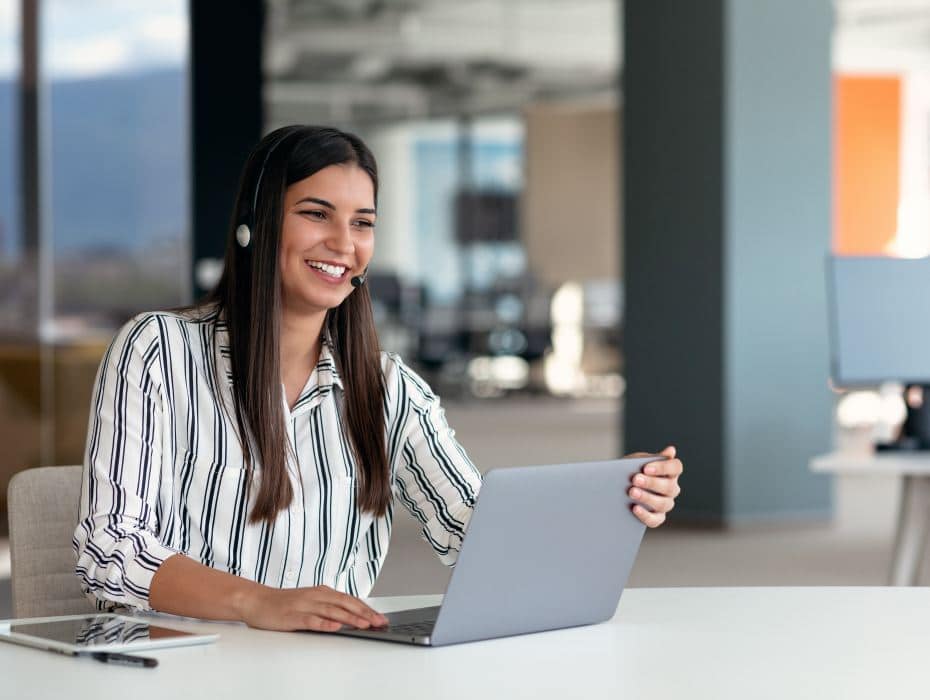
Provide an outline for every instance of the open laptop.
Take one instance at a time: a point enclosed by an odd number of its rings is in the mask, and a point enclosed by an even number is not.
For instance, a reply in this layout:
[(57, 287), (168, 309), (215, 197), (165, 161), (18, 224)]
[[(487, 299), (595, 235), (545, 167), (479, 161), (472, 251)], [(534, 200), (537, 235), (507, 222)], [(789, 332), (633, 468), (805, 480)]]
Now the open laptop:
[(646, 528), (632, 513), (628, 491), (632, 477), (647, 463), (665, 459), (653, 455), (649, 457), (586, 463), (495, 469), (487, 473), (447, 590), (441, 606), (387, 613), (388, 626), (367, 629), (343, 628), (337, 634), (428, 646), (438, 646), (597, 623), (610, 619), (614, 614)]

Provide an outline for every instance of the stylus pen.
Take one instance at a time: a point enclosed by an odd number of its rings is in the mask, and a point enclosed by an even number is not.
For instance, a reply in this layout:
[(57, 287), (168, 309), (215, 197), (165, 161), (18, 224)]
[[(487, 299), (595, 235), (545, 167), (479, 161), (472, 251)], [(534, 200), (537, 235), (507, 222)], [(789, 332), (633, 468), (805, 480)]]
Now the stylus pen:
[(138, 667), (155, 668), (158, 664), (158, 660), (154, 658), (137, 656), (113, 652), (89, 652), (81, 655), (88, 655), (98, 661), (104, 663), (117, 664)]

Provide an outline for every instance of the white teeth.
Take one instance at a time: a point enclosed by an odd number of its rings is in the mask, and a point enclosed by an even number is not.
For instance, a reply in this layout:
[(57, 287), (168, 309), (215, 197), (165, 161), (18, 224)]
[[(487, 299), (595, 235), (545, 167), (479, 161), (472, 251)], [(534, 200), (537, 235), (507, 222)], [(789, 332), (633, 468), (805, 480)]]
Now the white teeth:
[(336, 266), (314, 261), (308, 261), (308, 264), (312, 267), (320, 270), (334, 277), (341, 277), (344, 273), (347, 267), (343, 266)]

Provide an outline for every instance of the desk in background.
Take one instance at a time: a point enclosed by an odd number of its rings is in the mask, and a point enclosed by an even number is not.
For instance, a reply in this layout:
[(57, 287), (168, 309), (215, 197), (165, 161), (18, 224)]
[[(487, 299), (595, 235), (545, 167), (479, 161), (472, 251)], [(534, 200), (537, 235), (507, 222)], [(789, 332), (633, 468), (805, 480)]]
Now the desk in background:
[[(161, 660), (155, 670), (113, 666), (10, 645), (0, 645), (0, 698), (38, 698), (164, 700), (168, 698), (211, 698), (261, 700), (363, 698), (373, 700), (530, 698), (534, 700), (584, 698), (663, 700), (842, 698), (846, 700), (924, 696), (930, 689), (930, 680), (925, 671), (930, 618), (930, 590), (923, 588), (718, 588), (628, 589), (624, 594), (616, 617), (605, 624), (432, 649), (311, 633), (281, 633), (252, 630), (240, 624), (170, 621), (184, 629), (219, 632), (217, 644), (144, 652)], [(382, 612), (438, 602), (439, 596), (371, 599)]]
[(916, 585), (930, 517), (930, 452), (886, 452), (880, 453), (834, 452), (812, 459), (809, 465), (812, 471), (831, 474), (871, 476), (879, 475), (903, 479), (895, 538), (894, 554), (889, 575), (890, 585), (903, 586)]

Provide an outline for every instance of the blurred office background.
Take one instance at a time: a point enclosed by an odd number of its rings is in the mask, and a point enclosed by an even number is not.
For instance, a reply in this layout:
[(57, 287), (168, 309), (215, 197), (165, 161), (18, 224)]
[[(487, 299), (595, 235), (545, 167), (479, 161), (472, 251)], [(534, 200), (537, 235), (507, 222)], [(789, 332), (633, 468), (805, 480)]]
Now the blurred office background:
[[(846, 390), (830, 385), (823, 260), (828, 253), (921, 256), (930, 253), (930, 0), (707, 1), (579, 0), (260, 0), (225, 5), (222, 19), (204, 2), (0, 0), (0, 511), (11, 474), (38, 465), (81, 462), (91, 387), (102, 353), (116, 328), (136, 312), (190, 302), (215, 282), (238, 172), (250, 147), (267, 131), (292, 122), (332, 124), (361, 134), (378, 156), (381, 172), (377, 253), (370, 278), (383, 347), (401, 353), (443, 396), (450, 422), (479, 468), (599, 459), (676, 443), (685, 462), (684, 493), (669, 527), (647, 534), (632, 585), (885, 584), (898, 489), (895, 479), (833, 478), (810, 474), (809, 458), (836, 448), (856, 450), (893, 433), (904, 416), (899, 386)], [(448, 575), (401, 512), (377, 594), (440, 591)], [(0, 579), (10, 573), (4, 540), (0, 539)], [(0, 618), (8, 603), (0, 586)]]

